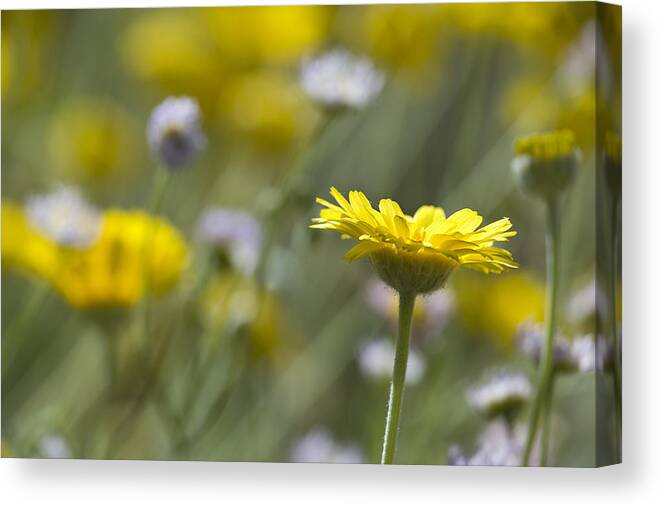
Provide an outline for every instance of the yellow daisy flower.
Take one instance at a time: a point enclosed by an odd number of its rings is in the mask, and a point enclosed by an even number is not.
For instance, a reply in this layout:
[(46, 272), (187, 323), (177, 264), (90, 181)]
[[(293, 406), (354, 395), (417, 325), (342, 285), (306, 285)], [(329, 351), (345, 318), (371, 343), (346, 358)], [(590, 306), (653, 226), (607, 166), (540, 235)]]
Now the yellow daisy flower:
[(357, 244), (346, 253), (345, 257), (349, 262), (368, 256), (384, 281), (400, 292), (414, 293), (427, 293), (440, 288), (455, 267), (463, 266), (487, 273), (500, 273), (506, 270), (518, 267), (510, 252), (493, 245), (498, 241), (505, 241), (516, 234), (508, 218), (504, 218), (480, 228), (482, 217), (473, 210), (463, 209), (447, 217), (442, 208), (431, 206), (421, 206), (412, 217), (404, 213), (396, 202), (390, 199), (380, 199), (378, 210), (374, 209), (365, 195), (358, 191), (350, 191), (348, 200), (334, 187), (330, 191), (338, 206), (320, 198), (316, 201), (327, 208), (320, 211), (320, 218), (314, 218), (312, 228), (336, 230), (344, 237), (358, 240)]
[(27, 218), (21, 206), (9, 201), (2, 203), (1, 223), (2, 231), (1, 253), (3, 267), (31, 273), (45, 280), (50, 280), (57, 269), (59, 255), (57, 245), (34, 227)]
[[(157, 294), (167, 292), (177, 283), (187, 263), (188, 257), (188, 248), (179, 231), (163, 219), (151, 216), (141, 211), (126, 211), (111, 209), (104, 213), (100, 235), (94, 245), (82, 252), (69, 254), (57, 273), (53, 283), (69, 303), (78, 308), (125, 307), (136, 303), (148, 292)], [(149, 248), (144, 247), (146, 237), (150, 242)]]

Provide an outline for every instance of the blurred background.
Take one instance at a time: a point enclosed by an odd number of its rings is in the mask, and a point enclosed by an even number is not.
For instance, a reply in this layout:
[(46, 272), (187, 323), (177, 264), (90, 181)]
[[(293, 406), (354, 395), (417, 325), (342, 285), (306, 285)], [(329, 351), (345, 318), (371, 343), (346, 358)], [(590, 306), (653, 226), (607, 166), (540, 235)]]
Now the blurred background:
[[(488, 423), (467, 401), (467, 391), (505, 368), (534, 378), (536, 365), (517, 346), (522, 325), (542, 321), (544, 314), (544, 219), (542, 206), (518, 192), (509, 169), (515, 137), (561, 127), (575, 132), (583, 163), (563, 206), (560, 333), (570, 338), (595, 334), (596, 249), (595, 122), (600, 99), (595, 92), (595, 41), (598, 31), (593, 3), (400, 5), (26, 11), (2, 12), (2, 456), (253, 461), (379, 462), (396, 321), (396, 296), (374, 279), (367, 261), (350, 265), (341, 258), (348, 246), (333, 235), (307, 229), (318, 210), (314, 196), (327, 197), (329, 187), (362, 190), (374, 202), (391, 196), (409, 213), (426, 203), (452, 212), (470, 206), (489, 222), (507, 215), (519, 233), (508, 245), (522, 269), (496, 277), (457, 271), (446, 289), (418, 302), (397, 462), (445, 465), (452, 444), (471, 451)], [(116, 263), (110, 275), (97, 265), (84, 275), (60, 267), (44, 276), (42, 254), (57, 248), (16, 233), (23, 203), (62, 184), (76, 186), (106, 219), (114, 212), (147, 209), (156, 170), (144, 132), (152, 109), (170, 95), (193, 96), (200, 105), (207, 147), (191, 168), (173, 175), (158, 215), (173, 229), (154, 272), (168, 281), (157, 291), (116, 294), (118, 285), (129, 287), (139, 276), (126, 255), (113, 253)], [(382, 91), (364, 108), (327, 108), (307, 92), (301, 84), (301, 65), (308, 58), (337, 47), (369, 60), (385, 79)], [(553, 419), (552, 464), (587, 467), (595, 463), (595, 379), (589, 371), (558, 378)], [(67, 290), (77, 276), (106, 281), (93, 300)], [(141, 334), (137, 314), (148, 299), (151, 309), (151, 333)], [(223, 231), (221, 240), (210, 241), (204, 225), (208, 219)], [(606, 57), (617, 60), (617, 48), (605, 46)]]

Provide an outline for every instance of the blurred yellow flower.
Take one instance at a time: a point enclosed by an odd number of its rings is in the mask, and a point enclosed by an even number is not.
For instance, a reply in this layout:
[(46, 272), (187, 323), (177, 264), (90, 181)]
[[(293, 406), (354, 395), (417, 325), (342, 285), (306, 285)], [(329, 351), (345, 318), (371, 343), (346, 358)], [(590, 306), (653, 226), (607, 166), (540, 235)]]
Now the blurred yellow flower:
[(596, 115), (596, 100), (594, 86), (588, 83), (577, 93), (566, 93), (556, 87), (550, 80), (538, 75), (524, 77), (514, 81), (505, 93), (502, 103), (502, 110), (504, 117), (508, 122), (516, 120), (522, 131), (543, 131), (563, 129), (570, 129), (576, 134), (576, 142), (585, 152), (595, 146), (594, 126)]
[(201, 299), (201, 311), (203, 320), (208, 327), (215, 331), (224, 330), (228, 332), (244, 332), (249, 340), (251, 353), (256, 357), (276, 358), (282, 350), (283, 342), (292, 340), (293, 334), (286, 320), (283, 306), (275, 292), (259, 288), (255, 282), (236, 273), (226, 272), (215, 276), (210, 282)]
[(6, 200), (2, 205), (1, 221), (2, 233), (1, 251), (2, 257), (2, 266), (11, 269), (16, 269), (34, 274), (46, 280), (51, 280), (57, 268), (58, 258), (58, 246), (32, 226), (26, 216), (21, 206)]
[(124, 62), (129, 71), (140, 80), (159, 85), (166, 94), (185, 94), (197, 97), (203, 104), (208, 105), (214, 100), (223, 77), (223, 62), (215, 47), (214, 42), (207, 29), (205, 22), (196, 14), (197, 10), (179, 10), (153, 11), (133, 19), (122, 37), (120, 44), (120, 51)]
[(333, 8), (325, 6), (260, 6), (258, 7), (240, 7), (203, 9), (199, 11), (206, 17), (208, 26), (223, 57), (237, 67), (247, 67), (265, 63), (288, 64), (297, 63), (300, 58), (318, 49), (326, 42)]
[(508, 218), (504, 218), (478, 229), (483, 218), (471, 209), (463, 209), (447, 217), (443, 209), (432, 206), (421, 206), (412, 217), (403, 213), (399, 205), (390, 199), (380, 199), (378, 212), (361, 191), (350, 191), (348, 200), (334, 186), (330, 191), (338, 206), (318, 197), (317, 202), (327, 208), (321, 210), (319, 218), (314, 218), (312, 228), (334, 230), (341, 233), (343, 237), (358, 240), (357, 244), (346, 253), (345, 257), (349, 262), (369, 256), (381, 278), (398, 291), (412, 290), (416, 293), (426, 293), (441, 287), (454, 267), (463, 266), (486, 273), (499, 273), (518, 266), (509, 251), (492, 245), (496, 242), (505, 241), (516, 234)]
[[(78, 308), (129, 306), (139, 301), (145, 292), (145, 280), (149, 281), (149, 291), (157, 294), (167, 292), (177, 283), (187, 263), (188, 257), (187, 245), (177, 230), (163, 219), (150, 216), (140, 211), (109, 210), (104, 213), (100, 236), (91, 247), (80, 250), (61, 248), (31, 226), (20, 206), (7, 202), (2, 205), (2, 266), (32, 273), (51, 283), (70, 304)], [(151, 240), (151, 245), (147, 250), (144, 243), (147, 233)], [(145, 260), (149, 271), (145, 277)]]
[(518, 272), (495, 278), (476, 277), (464, 274), (455, 286), (458, 311), (466, 326), (474, 333), (492, 340), (497, 344), (508, 348), (512, 346), (516, 331), (527, 320), (542, 322), (544, 315), (544, 305), (545, 297), (543, 284), (528, 273)]
[(319, 113), (311, 101), (301, 89), (296, 81), (283, 72), (273, 71), (257, 71), (238, 76), (228, 84), (221, 97), (219, 107), (230, 129), (242, 136), (259, 150), (274, 153), (282, 152), (309, 134), (316, 123), (320, 118)]
[(47, 72), (46, 66), (52, 64), (54, 47), (58, 47), (52, 43), (58, 27), (57, 19), (58, 15), (57, 11), (39, 10), (2, 10), (2, 96), (12, 100), (21, 100), (29, 98), (40, 91), (39, 87), (43, 86)]
[(67, 100), (55, 113), (51, 122), (48, 146), (51, 158), (57, 169), (67, 176), (77, 179), (86, 179), (92, 182), (106, 179), (126, 170), (135, 154), (139, 137), (139, 131), (130, 114), (120, 106), (108, 99), (78, 96)]
[[(187, 264), (188, 258), (188, 248), (179, 231), (163, 219), (151, 216), (141, 211), (126, 211), (111, 209), (104, 213), (100, 236), (93, 246), (86, 250), (68, 254), (57, 272), (54, 284), (69, 303), (78, 308), (113, 307), (129, 306), (138, 302), (147, 291), (157, 294), (167, 292), (175, 286)], [(144, 244), (149, 237), (149, 245)], [(150, 287), (144, 287), (148, 281)]]
[(427, 70), (440, 62), (440, 58), (442, 54), (441, 37), (444, 25), (443, 10), (437, 5), (375, 5), (367, 7), (365, 25), (361, 28), (361, 32), (366, 39), (367, 50), (379, 64), (393, 71), (416, 72)]
[(1, 38), (1, 90), (3, 99), (8, 92), (13, 76), (14, 69), (12, 40), (8, 32), (2, 29)]
[(586, 21), (594, 17), (594, 7), (588, 4), (557, 2), (540, 3), (532, 2), (513, 2), (515, 3), (469, 4), (446, 5), (444, 9), (452, 25), (471, 34), (481, 34), (511, 41), (525, 51), (530, 51), (542, 54), (545, 65), (552, 65), (554, 57), (572, 43)]

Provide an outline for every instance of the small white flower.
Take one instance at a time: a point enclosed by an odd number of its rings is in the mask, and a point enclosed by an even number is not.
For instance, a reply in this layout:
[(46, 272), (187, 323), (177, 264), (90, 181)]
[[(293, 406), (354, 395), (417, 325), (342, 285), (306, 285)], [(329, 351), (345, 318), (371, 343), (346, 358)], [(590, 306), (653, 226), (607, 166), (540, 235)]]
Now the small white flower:
[[(553, 360), (556, 373), (588, 372), (594, 370), (597, 359), (597, 354), (594, 337), (591, 335), (577, 336), (572, 341), (561, 335), (556, 335), (554, 342)], [(544, 332), (540, 325), (525, 323), (519, 328), (519, 346), (523, 354), (531, 358), (534, 362), (538, 363), (541, 357), (544, 339)]]
[(226, 251), (233, 266), (241, 273), (249, 276), (253, 274), (258, 264), (263, 239), (262, 228), (257, 220), (245, 212), (222, 208), (210, 208), (203, 213), (198, 222), (197, 230), (203, 240)]
[(593, 278), (581, 288), (572, 294), (566, 306), (566, 313), (567, 317), (571, 322), (580, 323), (595, 315), (596, 311), (596, 304), (597, 288), (595, 280)]
[(577, 371), (582, 372), (587, 372), (594, 371), (597, 358), (597, 353), (594, 336), (589, 334), (574, 338), (570, 345), (571, 351), (571, 355)]
[(308, 58), (303, 62), (300, 80), (304, 91), (314, 99), (330, 108), (362, 108), (370, 104), (382, 90), (385, 82), (385, 76), (369, 60), (357, 57), (342, 49), (337, 49), (325, 53), (314, 58)]
[(363, 454), (357, 446), (353, 445), (345, 445), (337, 443), (326, 429), (322, 428), (318, 428), (310, 431), (293, 445), (290, 455), (290, 461), (300, 463), (361, 463), (365, 460)]
[[(454, 310), (455, 302), (453, 294), (447, 288), (428, 295), (422, 296), (417, 299), (413, 322), (412, 333), (413, 338), (427, 338), (432, 335), (438, 335), (443, 329), (449, 320)], [(374, 312), (387, 322), (395, 330), (398, 322), (398, 297), (395, 291), (377, 278), (373, 278), (367, 283), (365, 295), (366, 302)]]
[[(489, 423), (478, 439), (478, 445), (473, 455), (464, 455), (459, 445), (454, 445), (448, 450), (448, 465), (481, 466), (520, 466), (524, 447), (523, 443), (527, 431), (513, 431), (505, 421), (500, 418)], [(539, 441), (533, 446), (530, 462), (533, 465), (539, 464)]]
[[(358, 353), (358, 364), (365, 375), (371, 378), (384, 380), (392, 377), (395, 354), (395, 348), (391, 341), (387, 339), (379, 338), (370, 341), (361, 348)], [(424, 357), (414, 349), (410, 349), (407, 362), (406, 383), (412, 385), (418, 384), (424, 375), (426, 368)]]
[(422, 327), (426, 334), (436, 333), (440, 333), (450, 319), (455, 307), (455, 299), (452, 292), (449, 289), (445, 288), (419, 298), (419, 302), (424, 312)]
[(508, 416), (513, 415), (530, 399), (532, 392), (532, 387), (529, 380), (525, 375), (517, 373), (501, 372), (492, 377), (487, 383), (469, 390), (467, 396), (469, 403), (479, 411), (491, 417), (502, 415)]
[(28, 198), (25, 208), (27, 217), (34, 227), (61, 246), (77, 248), (85, 248), (91, 245), (97, 238), (100, 230), (101, 217), (97, 210), (84, 199), (77, 188), (65, 186), (60, 186), (50, 193), (35, 195)]
[(40, 457), (50, 459), (68, 459), (72, 457), (68, 443), (61, 436), (55, 435), (46, 435), (39, 440), (38, 447), (38, 453)]
[(206, 145), (206, 139), (201, 128), (201, 115), (198, 103), (193, 98), (183, 96), (181, 97), (168, 97), (154, 109), (149, 119), (147, 129), (147, 138), (152, 151), (159, 161), (169, 169), (174, 170), (179, 169), (189, 164)]

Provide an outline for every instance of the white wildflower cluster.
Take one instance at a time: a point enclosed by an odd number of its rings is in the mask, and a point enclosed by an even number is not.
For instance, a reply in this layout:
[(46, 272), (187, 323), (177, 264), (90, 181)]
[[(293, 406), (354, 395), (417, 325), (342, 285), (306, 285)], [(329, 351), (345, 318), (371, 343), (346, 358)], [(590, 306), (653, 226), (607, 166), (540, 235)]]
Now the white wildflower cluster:
[(50, 434), (42, 437), (38, 443), (38, 456), (42, 458), (51, 459), (68, 459), (72, 457), (72, 454), (69, 445), (65, 439), (58, 435)]
[(68, 186), (60, 186), (50, 193), (34, 195), (28, 198), (25, 207), (28, 219), (34, 227), (56, 243), (62, 246), (76, 248), (85, 248), (91, 245), (96, 239), (100, 231), (101, 215), (92, 205), (88, 203), (77, 188)]
[[(458, 445), (453, 445), (448, 451), (448, 464), (462, 466), (521, 466), (524, 444), (523, 436), (525, 432), (512, 431), (511, 427), (502, 419), (498, 419), (491, 422), (479, 437), (477, 448), (472, 455), (466, 455)], [(534, 445), (531, 455), (530, 464), (535, 465), (539, 464), (539, 445)]]
[[(559, 335), (555, 338), (553, 350), (555, 371), (567, 373), (576, 372), (589, 372), (595, 369), (597, 354), (594, 335), (589, 334), (578, 336), (571, 340)], [(540, 362), (544, 340), (544, 332), (540, 325), (525, 322), (520, 328), (518, 332), (519, 349), (536, 363)]]
[(370, 104), (380, 93), (385, 83), (385, 76), (369, 60), (356, 57), (344, 50), (336, 49), (306, 60), (302, 64), (300, 79), (302, 87), (307, 94), (328, 108), (363, 108)]
[[(392, 376), (395, 353), (395, 349), (393, 343), (389, 340), (385, 338), (377, 338), (369, 341), (361, 347), (358, 353), (358, 363), (361, 370), (366, 376), (374, 379), (381, 380), (389, 379)], [(426, 363), (423, 356), (416, 349), (411, 349), (408, 356), (406, 376), (406, 383), (410, 385), (414, 385), (420, 382), (426, 370)]]
[(567, 303), (565, 313), (569, 321), (576, 324), (579, 324), (591, 318), (593, 318), (596, 312), (597, 300), (597, 282), (593, 279), (587, 283), (572, 294)]
[(305, 463), (342, 463), (347, 464), (364, 462), (364, 455), (357, 446), (349, 444), (340, 444), (335, 440), (327, 429), (323, 428), (317, 428), (310, 431), (295, 443), (291, 449), (290, 458), (290, 462)]
[(493, 376), (489, 381), (468, 391), (467, 396), (469, 403), (480, 412), (490, 417), (503, 416), (511, 420), (529, 400), (532, 394), (532, 387), (528, 378), (522, 374), (502, 371)]
[(204, 241), (227, 252), (230, 261), (233, 267), (246, 276), (252, 275), (257, 267), (261, 251), (263, 236), (261, 224), (251, 215), (242, 211), (216, 207), (208, 209), (201, 215), (197, 227), (198, 233)]
[[(439, 334), (449, 321), (455, 307), (454, 295), (447, 289), (443, 289), (428, 295), (417, 298), (413, 321), (412, 336), (414, 340), (427, 338), (430, 334)], [(390, 325), (392, 329), (396, 329), (398, 321), (398, 300), (397, 293), (377, 278), (373, 278), (367, 285), (365, 295), (366, 302), (373, 311)]]
[(201, 128), (201, 115), (198, 103), (193, 98), (182, 96), (184, 97), (168, 97), (153, 110), (147, 125), (147, 138), (152, 151), (161, 164), (171, 170), (176, 170), (190, 164), (193, 160), (206, 145), (206, 139)]

